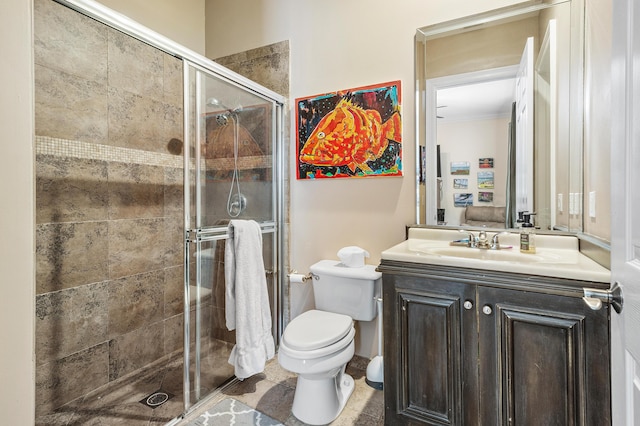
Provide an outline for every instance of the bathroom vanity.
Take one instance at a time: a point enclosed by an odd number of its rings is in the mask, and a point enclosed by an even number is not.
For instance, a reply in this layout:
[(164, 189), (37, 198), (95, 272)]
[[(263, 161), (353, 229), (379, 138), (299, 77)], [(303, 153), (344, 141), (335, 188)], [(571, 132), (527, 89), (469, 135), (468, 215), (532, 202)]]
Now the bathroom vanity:
[(610, 276), (608, 270), (579, 253), (577, 239), (572, 236), (538, 236), (537, 254), (521, 254), (517, 246), (518, 233), (500, 236), (503, 249), (495, 250), (450, 246), (450, 241), (466, 237), (457, 231), (411, 228), (408, 240), (383, 252), (379, 270), (383, 275), (385, 424), (468, 425), (601, 425), (611, 424), (609, 356), (609, 305), (590, 298), (591, 308), (583, 299), (586, 287), (596, 293), (608, 289)]

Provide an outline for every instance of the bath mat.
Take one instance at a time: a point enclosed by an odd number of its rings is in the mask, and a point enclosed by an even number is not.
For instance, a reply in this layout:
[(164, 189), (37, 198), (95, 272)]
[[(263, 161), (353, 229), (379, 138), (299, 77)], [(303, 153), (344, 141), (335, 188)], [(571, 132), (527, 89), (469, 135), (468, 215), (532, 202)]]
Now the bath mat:
[(234, 399), (228, 398), (218, 403), (200, 416), (195, 420), (187, 424), (187, 426), (201, 426), (224, 425), (247, 426), (283, 426), (283, 424), (260, 412)]

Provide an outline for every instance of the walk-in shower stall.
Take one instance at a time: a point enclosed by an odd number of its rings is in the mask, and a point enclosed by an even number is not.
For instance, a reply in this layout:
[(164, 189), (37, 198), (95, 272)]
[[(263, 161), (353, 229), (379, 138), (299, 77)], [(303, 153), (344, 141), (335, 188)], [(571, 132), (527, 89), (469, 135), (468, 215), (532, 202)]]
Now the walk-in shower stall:
[(233, 379), (234, 369), (227, 361), (236, 336), (225, 328), (224, 283), (224, 251), (231, 219), (255, 220), (260, 225), (274, 339), (278, 339), (282, 325), (283, 239), (282, 113), (283, 97), (145, 28), (91, 0), (34, 0), (34, 32), (36, 147), (36, 424), (51, 425), (98, 423), (138, 424), (165, 423), (177, 418)]

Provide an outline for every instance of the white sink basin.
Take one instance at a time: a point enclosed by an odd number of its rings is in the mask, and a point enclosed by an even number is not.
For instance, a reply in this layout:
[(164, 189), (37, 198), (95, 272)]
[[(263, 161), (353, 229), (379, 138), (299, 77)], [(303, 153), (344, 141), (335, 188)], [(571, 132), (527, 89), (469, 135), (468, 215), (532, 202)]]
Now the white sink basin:
[[(461, 235), (458, 231), (448, 229), (420, 228), (411, 228), (407, 240), (382, 252), (381, 259), (418, 263), (510, 272), (598, 282), (610, 282), (610, 271), (579, 252), (577, 238), (569, 235), (536, 235), (536, 253), (521, 253), (518, 248), (519, 234), (515, 232), (509, 235), (500, 236), (500, 244), (505, 248), (498, 250), (471, 248), (464, 246), (451, 246), (449, 242), (460, 239)], [(494, 234), (488, 231), (489, 238)]]
[(461, 258), (506, 262), (540, 263), (546, 260), (552, 260), (544, 256), (533, 254), (525, 254), (509, 249), (494, 250), (463, 247), (444, 247), (440, 248), (426, 248), (423, 253), (438, 256), (443, 256)]

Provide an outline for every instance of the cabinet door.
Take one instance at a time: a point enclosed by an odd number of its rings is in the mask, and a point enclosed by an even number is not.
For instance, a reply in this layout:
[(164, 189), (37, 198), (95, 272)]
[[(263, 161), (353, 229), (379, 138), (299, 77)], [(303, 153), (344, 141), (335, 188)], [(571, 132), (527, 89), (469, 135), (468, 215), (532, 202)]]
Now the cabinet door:
[(384, 277), (385, 339), (385, 371), (385, 423), (391, 425), (414, 424), (441, 425), (470, 425), (477, 424), (478, 415), (476, 394), (477, 390), (477, 344), (475, 302), (475, 287), (425, 278), (403, 277)]
[(480, 341), (479, 352), (480, 366), (479, 370), (481, 425), (603, 425), (610, 424), (608, 321), (607, 307), (597, 311), (590, 310), (579, 297), (570, 297), (482, 287), (478, 287), (478, 302)]

